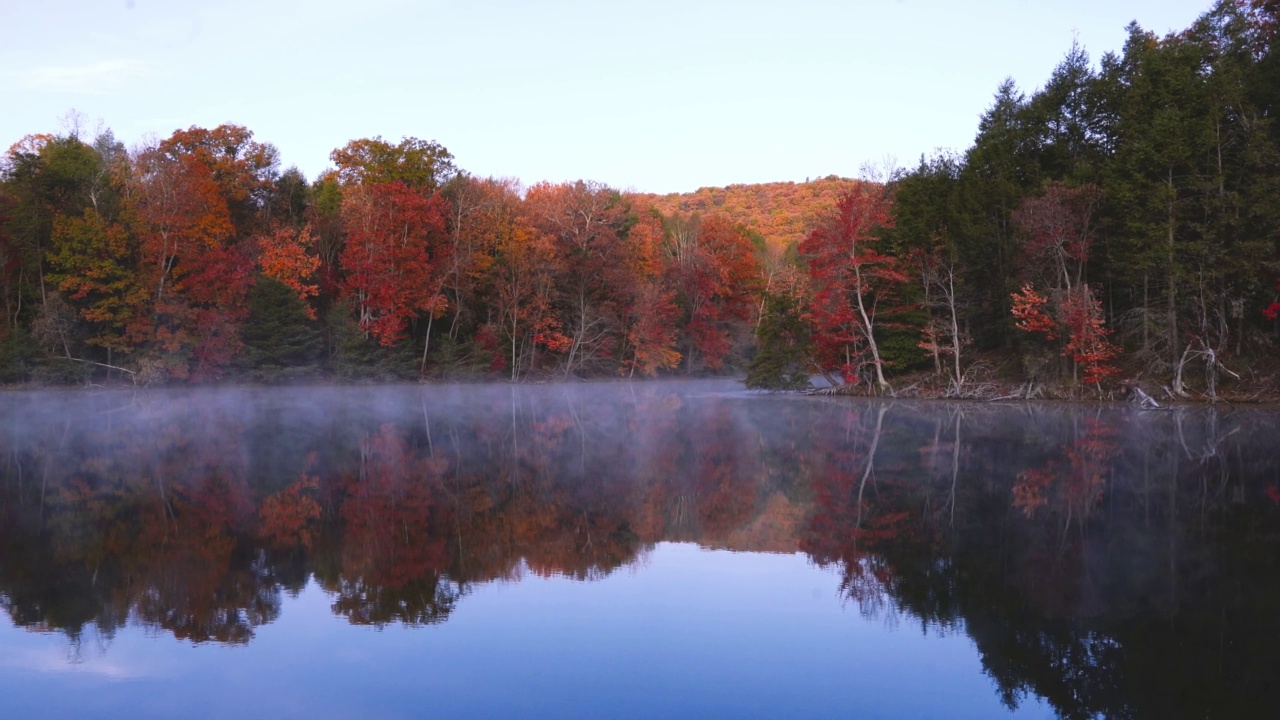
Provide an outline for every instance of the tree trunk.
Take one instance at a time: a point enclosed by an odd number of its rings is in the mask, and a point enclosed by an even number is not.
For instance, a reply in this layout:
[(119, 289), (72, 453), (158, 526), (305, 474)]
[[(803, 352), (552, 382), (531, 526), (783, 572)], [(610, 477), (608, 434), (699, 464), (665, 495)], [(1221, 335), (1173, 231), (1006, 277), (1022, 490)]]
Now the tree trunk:
[(425, 368), (429, 347), (430, 339), (430, 335), (434, 318), (434, 313), (429, 314), (428, 326), (426, 332), (426, 338), (424, 344), (424, 350), (421, 363), (420, 371), (420, 375), (425, 373)]
[(856, 297), (859, 314), (865, 330), (869, 348), (871, 352), (877, 381), (877, 392), (882, 393), (890, 387), (883, 374), (881, 361), (876, 342), (874, 338), (872, 321), (866, 310), (863, 295), (860, 269), (855, 265), (854, 269), (857, 286)]
[(955, 379), (955, 387), (958, 392), (962, 384), (961, 361), (961, 337), (959, 332), (955, 294), (954, 279), (955, 273), (954, 266), (949, 266), (947, 270), (948, 287), (947, 296), (948, 305), (951, 322), (951, 330)]
[(1176, 285), (1177, 281), (1175, 267), (1175, 216), (1174, 207), (1175, 191), (1173, 183), (1173, 170), (1169, 168), (1167, 181), (1169, 196), (1167, 207), (1167, 270), (1168, 274), (1167, 283), (1167, 298), (1166, 307), (1171, 359), (1176, 362), (1176, 355), (1179, 344), (1177, 325), (1176, 302)]

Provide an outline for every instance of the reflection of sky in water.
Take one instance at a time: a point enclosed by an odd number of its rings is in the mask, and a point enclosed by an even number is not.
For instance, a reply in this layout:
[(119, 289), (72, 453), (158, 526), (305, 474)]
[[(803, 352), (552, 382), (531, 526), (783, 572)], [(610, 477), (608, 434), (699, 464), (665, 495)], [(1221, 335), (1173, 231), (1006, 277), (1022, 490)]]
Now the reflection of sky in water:
[[(4, 717), (95, 717), (126, 716), (257, 717), (284, 716), (404, 718), (419, 717), (811, 717), (980, 718), (1008, 716), (982, 669), (973, 642), (961, 632), (924, 631), (910, 619), (863, 618), (856, 605), (841, 603), (836, 573), (814, 567), (805, 556), (706, 551), (694, 545), (662, 543), (642, 563), (589, 583), (525, 574), (523, 580), (477, 585), (443, 625), (420, 628), (353, 626), (331, 614), (329, 597), (312, 582), (298, 598), (285, 598), (280, 620), (258, 628), (248, 646), (192, 645), (162, 633), (150, 637), (136, 625), (118, 631), (105, 651), (90, 631), (75, 652), (63, 635), (0, 627), (0, 708)], [(1049, 708), (1029, 698), (1016, 717), (1053, 717)]]

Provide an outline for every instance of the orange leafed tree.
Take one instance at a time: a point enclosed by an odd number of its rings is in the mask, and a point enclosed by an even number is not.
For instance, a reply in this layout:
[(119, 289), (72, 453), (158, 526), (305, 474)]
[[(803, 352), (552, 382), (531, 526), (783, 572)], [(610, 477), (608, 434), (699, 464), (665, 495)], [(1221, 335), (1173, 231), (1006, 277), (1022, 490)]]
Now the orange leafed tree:
[(666, 257), (663, 251), (664, 229), (661, 215), (653, 210), (644, 196), (632, 196), (633, 210), (638, 222), (629, 230), (628, 240), (632, 247), (632, 274), (635, 280), (627, 286), (632, 298), (622, 303), (620, 317), (624, 333), (620, 372), (633, 376), (638, 372), (643, 376), (652, 376), (662, 369), (671, 369), (678, 365), (682, 357), (678, 350), (679, 320), (676, 293), (664, 280)]
[[(319, 286), (313, 281), (321, 262), (319, 256), (314, 253), (316, 238), (309, 224), (300, 229), (282, 225), (258, 237), (258, 263), (263, 276), (276, 280), (291, 288), (305, 304), (319, 293)], [(308, 317), (315, 319), (315, 310), (308, 303), (307, 308)]]
[(561, 184), (541, 183), (530, 188), (525, 197), (525, 208), (535, 228), (550, 240), (556, 256), (556, 314), (564, 334), (570, 341), (561, 363), (565, 374), (597, 368), (616, 356), (620, 344), (619, 299), (629, 296), (630, 284), (634, 283), (632, 249), (619, 234), (629, 221), (625, 200), (619, 193), (599, 183), (579, 181)]
[(194, 157), (173, 158), (155, 149), (143, 151), (135, 160), (135, 170), (129, 196), (141, 243), (143, 268), (141, 274), (157, 303), (163, 303), (173, 292), (174, 286), (194, 263), (203, 249), (218, 247), (227, 243), (234, 231), (226, 203), (208, 169)]
[(626, 341), (630, 350), (629, 357), (624, 359), (623, 368), (632, 376), (638, 371), (642, 376), (655, 376), (660, 369), (674, 368), (681, 361), (681, 354), (676, 350), (677, 334), (677, 319), (676, 292), (662, 287), (658, 282), (648, 281), (638, 286), (627, 325)]
[(691, 369), (696, 358), (709, 369), (719, 369), (730, 352), (731, 324), (746, 322), (755, 306), (760, 275), (759, 264), (744, 230), (722, 215), (714, 214), (706, 217), (672, 217), (666, 224), (665, 240), (667, 281), (674, 290), (681, 310), (681, 328), (686, 361)]
[(194, 373), (205, 376), (218, 375), (238, 349), (238, 322), (246, 312), (245, 297), (252, 279), (249, 270), (253, 264), (241, 248), (230, 245), (235, 231), (226, 202), (209, 169), (193, 153), (176, 157), (155, 148), (142, 151), (135, 159), (135, 171), (128, 190), (129, 212), (140, 241), (138, 282), (146, 292), (133, 316), (129, 335), (132, 342), (149, 344), (156, 367), (165, 375), (182, 379)]
[(1012, 313), (1016, 319), (1015, 327), (1026, 332), (1037, 332), (1043, 334), (1048, 341), (1056, 339), (1057, 325), (1046, 312), (1047, 298), (1041, 295), (1028, 283), (1023, 286), (1020, 290), (1012, 294)]
[(179, 130), (158, 145), (156, 149), (174, 159), (189, 158), (196, 160), (207, 169), (227, 206), (237, 233), (243, 236), (252, 230), (258, 208), (276, 177), (278, 165), (278, 152), (274, 145), (253, 141), (253, 133), (244, 126), (224, 124), (211, 129), (194, 126), (186, 130)]
[(489, 290), (491, 303), (494, 310), (493, 320), (481, 327), (478, 338), (492, 354), (493, 369), (508, 369), (513, 380), (535, 364), (540, 350), (563, 354), (573, 342), (564, 334), (561, 322), (554, 312), (555, 286), (558, 264), (552, 239), (535, 228), (532, 219), (512, 205), (493, 218), (493, 253), (489, 260), (484, 283)]
[(449, 202), (449, 244), (446, 265), (440, 268), (442, 294), (447, 297), (453, 309), (453, 314), (448, 330), (449, 336), (456, 339), (466, 326), (473, 326), (485, 313), (480, 304), (484, 278), (492, 263), (498, 240), (510, 227), (520, 201), (518, 184), (515, 180), (487, 178), (481, 179), (460, 173), (442, 191)]

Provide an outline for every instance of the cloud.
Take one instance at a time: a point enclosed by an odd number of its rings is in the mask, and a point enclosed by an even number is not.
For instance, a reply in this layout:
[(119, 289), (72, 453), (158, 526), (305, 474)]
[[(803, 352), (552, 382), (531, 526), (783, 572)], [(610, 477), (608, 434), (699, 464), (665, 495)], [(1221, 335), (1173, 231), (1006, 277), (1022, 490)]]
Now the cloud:
[(20, 84), (27, 89), (43, 92), (82, 94), (104, 94), (116, 90), (130, 81), (145, 77), (148, 73), (148, 66), (140, 60), (117, 59), (70, 66), (42, 66), (19, 71), (15, 74)]
[(107, 661), (104, 657), (93, 657), (75, 660), (71, 659), (67, 651), (60, 651), (54, 648), (19, 648), (5, 651), (5, 657), (0, 662), (0, 667), (8, 667), (43, 674), (53, 674), (74, 673), (98, 676), (117, 680), (144, 677), (148, 674), (140, 668), (132, 668), (122, 664)]

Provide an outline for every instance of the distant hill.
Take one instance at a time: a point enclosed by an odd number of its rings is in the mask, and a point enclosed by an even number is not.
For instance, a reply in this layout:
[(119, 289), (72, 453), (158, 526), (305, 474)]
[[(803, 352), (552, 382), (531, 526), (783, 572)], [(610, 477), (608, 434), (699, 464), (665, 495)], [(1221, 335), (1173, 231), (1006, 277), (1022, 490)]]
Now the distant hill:
[(666, 216), (675, 213), (690, 214), (722, 213), (761, 234), (771, 246), (782, 248), (802, 240), (811, 228), (815, 217), (833, 208), (839, 195), (857, 184), (857, 180), (833, 176), (801, 183), (790, 182), (732, 185), (725, 187), (701, 188), (691, 193), (675, 193), (664, 195), (632, 193), (642, 204), (656, 208)]

